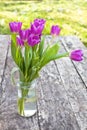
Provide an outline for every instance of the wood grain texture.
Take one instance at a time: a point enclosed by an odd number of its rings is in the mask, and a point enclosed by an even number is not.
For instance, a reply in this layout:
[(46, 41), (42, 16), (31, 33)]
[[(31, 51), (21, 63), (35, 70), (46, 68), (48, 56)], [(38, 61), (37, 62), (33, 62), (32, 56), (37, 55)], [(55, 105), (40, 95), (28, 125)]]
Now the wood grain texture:
[[(87, 92), (85, 84), (83, 78), (84, 77), (80, 70), (81, 70), (80, 67), (83, 68), (84, 72), (85, 72), (85, 71), (83, 64), (84, 63), (86, 67), (86, 62), (83, 61), (80, 63), (73, 62), (68, 58), (62, 58), (64, 59), (56, 60), (56, 64), (62, 80), (67, 94), (68, 96), (69, 101), (75, 114), (76, 118), (81, 129), (82, 130), (86, 130), (87, 128)], [(65, 37), (64, 38), (60, 38), (60, 41), (61, 45), (64, 45), (64, 49), (62, 51), (63, 53), (65, 48), (65, 50), (67, 50), (66, 41), (68, 41), (68, 38), (69, 38), (70, 43), (72, 43), (72, 49), (81, 48), (84, 50), (85, 50), (85, 48), (81, 43), (80, 41), (79, 43), (76, 37), (71, 37), (71, 40), (70, 37)], [(85, 60), (85, 61), (87, 60), (87, 56)], [(86, 76), (85, 78), (87, 78), (87, 73)], [(76, 44), (77, 46), (77, 47), (75, 46)], [(77, 45), (76, 43), (77, 40)]]
[[(87, 97), (85, 85), (79, 74), (78, 74), (76, 69), (74, 65), (69, 58), (64, 58), (55, 62), (50, 62), (47, 66), (43, 68), (40, 74), (41, 75), (37, 82), (38, 82), (37, 89), (38, 100), (37, 104), (37, 108), (38, 112), (33, 117), (29, 118), (24, 118), (18, 115), (17, 112), (17, 101), (16, 103), (17, 97), (17, 87), (12, 85), (10, 78), (10, 74), (12, 69), (15, 65), (11, 57), (10, 50), (7, 56), (7, 60), (1, 58), (1, 62), (3, 67), (5, 63), (3, 79), (1, 86), (3, 92), (0, 92), (0, 96), (2, 94), (0, 109), (0, 130), (86, 130), (87, 128), (86, 122), (87, 120)], [(61, 43), (61, 48), (60, 53), (66, 51), (66, 47), (62, 44), (61, 36), (60, 38), (54, 40), (54, 42), (58, 42)], [(9, 39), (9, 37), (7, 36), (5, 37), (4, 37), (2, 41), (8, 41), (5, 39)], [(46, 40), (47, 41), (49, 42), (51, 37), (49, 35)], [(7, 48), (4, 51), (6, 52)], [(6, 57), (6, 53), (5, 56), (3, 57)], [(1, 40), (1, 35), (0, 38)], [(0, 68), (1, 70), (1, 65)]]
[(84, 60), (81, 62), (76, 62), (72, 61), (75, 66), (76, 69), (78, 73), (82, 79), (86, 87), (87, 87), (87, 49), (82, 43), (76, 36), (65, 36), (67, 37), (63, 37), (62, 40), (61, 38), (63, 46), (65, 46), (66, 50), (70, 51), (76, 49), (82, 49), (84, 54)]
[(41, 73), (41, 76), (38, 83), (39, 85), (38, 93), (39, 97), (38, 103), (39, 115), (39, 119), (41, 130), (80, 130), (79, 126), (77, 122), (74, 114), (70, 104), (68, 100), (68, 97), (63, 85), (63, 81), (62, 83), (60, 76), (57, 71), (56, 68), (55, 64), (52, 62), (46, 66)]
[(10, 37), (9, 36), (1, 35), (0, 36), (0, 99), (2, 95), (2, 91), (3, 91), (1, 86), (2, 84), (4, 74), (5, 64), (6, 58), (8, 51), (8, 46), (10, 39)]

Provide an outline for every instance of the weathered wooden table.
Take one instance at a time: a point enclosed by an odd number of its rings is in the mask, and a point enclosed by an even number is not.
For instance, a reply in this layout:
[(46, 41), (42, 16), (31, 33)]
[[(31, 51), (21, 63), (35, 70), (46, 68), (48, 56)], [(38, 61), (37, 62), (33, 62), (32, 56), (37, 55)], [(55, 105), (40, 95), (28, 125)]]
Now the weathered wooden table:
[[(17, 112), (17, 105), (16, 101), (17, 93), (17, 89), (16, 87), (12, 85), (10, 78), (10, 73), (14, 65), (10, 52), (10, 48), (8, 45), (10, 42), (10, 37), (6, 35), (0, 35), (0, 130), (87, 130), (87, 90), (86, 92), (87, 84), (87, 55), (86, 48), (80, 41), (77, 37), (73, 36), (69, 36), (56, 38), (56, 41), (60, 41), (59, 42), (61, 46), (61, 50), (60, 53), (66, 51), (70, 51), (74, 49), (79, 48), (83, 49), (85, 54), (84, 59), (83, 61), (79, 63), (77, 62), (71, 61), (68, 57), (57, 60), (50, 63), (45, 67), (43, 68), (41, 72), (41, 76), (38, 80), (37, 94), (38, 94), (37, 111), (36, 115), (30, 118), (24, 118), (18, 115)], [(50, 36), (48, 36), (46, 40), (50, 40)]]

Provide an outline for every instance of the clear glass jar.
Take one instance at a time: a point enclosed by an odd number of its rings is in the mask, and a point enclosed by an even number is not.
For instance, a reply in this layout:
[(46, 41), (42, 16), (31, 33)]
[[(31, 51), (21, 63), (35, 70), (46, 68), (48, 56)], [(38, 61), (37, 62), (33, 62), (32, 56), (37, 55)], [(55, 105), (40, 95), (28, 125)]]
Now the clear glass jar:
[(28, 117), (33, 116), (37, 111), (37, 106), (35, 105), (37, 105), (36, 90), (36, 85), (37, 85), (36, 81), (31, 82), (33, 83), (18, 82), (17, 84), (18, 90), (18, 98), (17, 102), (18, 106), (18, 112), (21, 116)]

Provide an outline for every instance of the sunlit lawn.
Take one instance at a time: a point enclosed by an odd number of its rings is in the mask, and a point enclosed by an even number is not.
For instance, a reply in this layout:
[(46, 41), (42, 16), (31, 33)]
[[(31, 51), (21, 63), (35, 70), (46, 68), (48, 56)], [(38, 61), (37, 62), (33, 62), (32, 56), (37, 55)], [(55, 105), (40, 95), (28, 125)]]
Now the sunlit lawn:
[(51, 25), (56, 24), (58, 24), (61, 28), (61, 35), (76, 35), (81, 39), (83, 43), (87, 44), (87, 0), (57, 0), (53, 2), (51, 1), (53, 0), (45, 0), (42, 2), (39, 0), (39, 2), (31, 1), (10, 1), (12, 0), (8, 1), (7, 0), (5, 1), (0, 1), (0, 34), (9, 34), (9, 30), (8, 25), (10, 21), (22, 21), (23, 23), (23, 28), (25, 28), (29, 27), (31, 21), (36, 18), (42, 18), (46, 19), (46, 26), (44, 32), (46, 34), (50, 34), (50, 29)]

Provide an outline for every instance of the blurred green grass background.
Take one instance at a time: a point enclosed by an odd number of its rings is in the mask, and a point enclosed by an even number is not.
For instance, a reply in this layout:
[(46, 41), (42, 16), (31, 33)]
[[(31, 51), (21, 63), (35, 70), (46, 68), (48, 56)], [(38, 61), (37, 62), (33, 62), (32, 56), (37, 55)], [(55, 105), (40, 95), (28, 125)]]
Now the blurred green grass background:
[(60, 26), (61, 28), (61, 35), (77, 35), (82, 41), (86, 46), (87, 44), (87, 0), (47, 0), (29, 1), (30, 0), (25, 1), (9, 0), (0, 0), (0, 34), (10, 34), (9, 27), (9, 22), (14, 21), (22, 21), (23, 23), (23, 28), (25, 28), (29, 27), (31, 22), (36, 18), (43, 18), (47, 20), (45, 28), (44, 33), (45, 34), (50, 34), (50, 29), (53, 24), (56, 24)]

